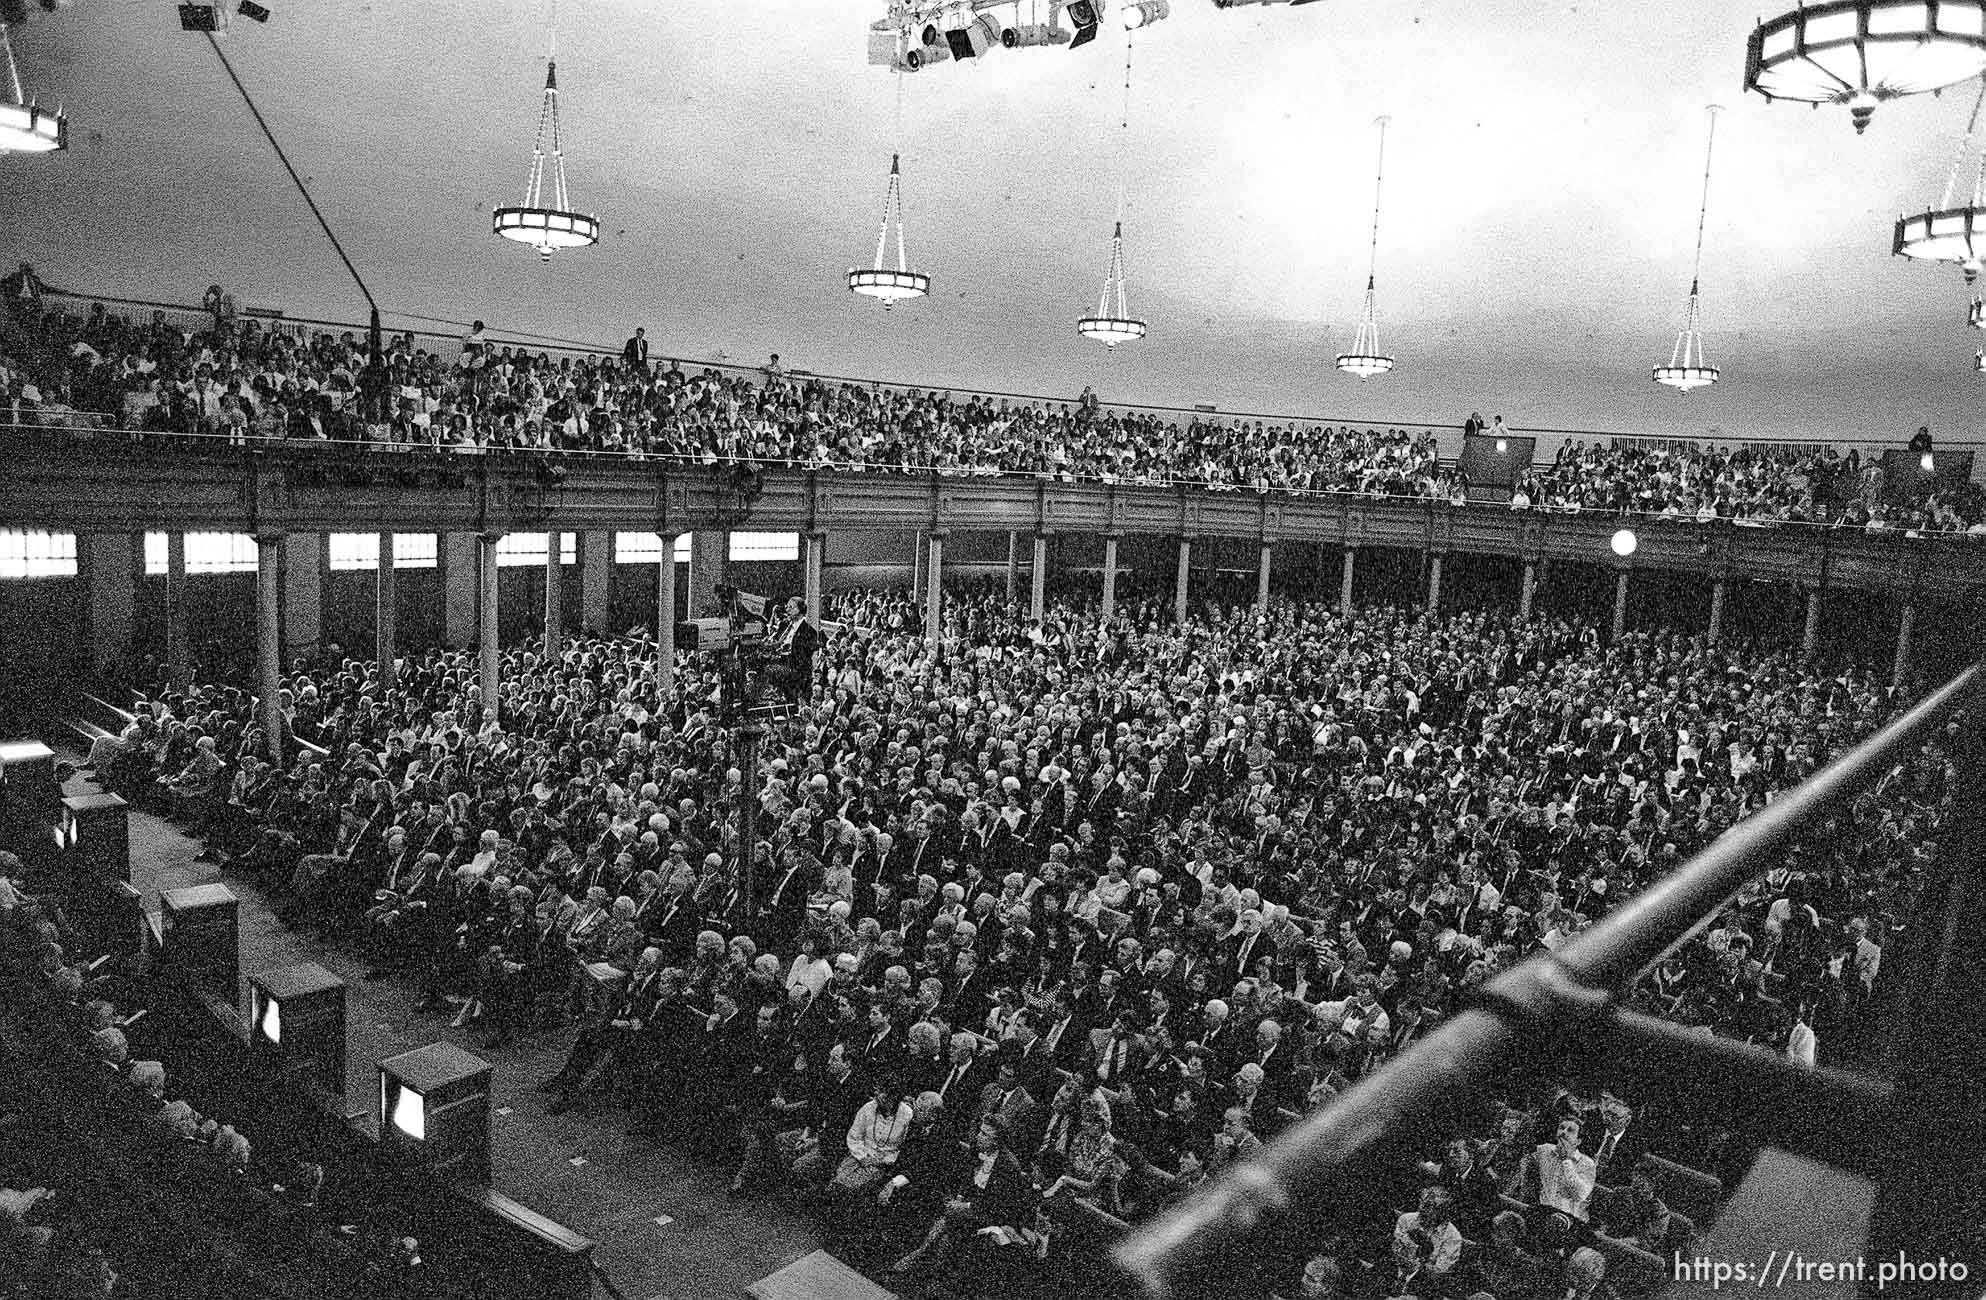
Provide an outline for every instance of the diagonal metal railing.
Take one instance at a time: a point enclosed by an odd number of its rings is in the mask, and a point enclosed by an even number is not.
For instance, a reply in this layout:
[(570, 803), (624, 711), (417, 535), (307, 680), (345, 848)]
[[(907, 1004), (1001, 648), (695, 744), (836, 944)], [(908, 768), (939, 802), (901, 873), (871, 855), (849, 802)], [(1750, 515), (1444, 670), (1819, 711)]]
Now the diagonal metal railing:
[[(1986, 1202), (1986, 1106), (1978, 1096), (1986, 1066), (1986, 713), (1986, 665), (1975, 664), (1847, 754), (1730, 831), (1685, 865), (1617, 908), (1553, 954), (1535, 957), (1492, 981), (1476, 1001), (1406, 1053), (1116, 1248), (1117, 1263), (1155, 1297), (1221, 1294), (1221, 1278), (1263, 1248), (1292, 1245), (1348, 1212), (1369, 1209), (1374, 1190), (1435, 1135), (1457, 1132), (1492, 1083), (1555, 1077), (1573, 1068), (1627, 1081), (1772, 1146), (1870, 1178), (1878, 1187), (1869, 1251), (1977, 1260)], [(1950, 728), (1956, 777), (1954, 817), (1889, 977), (1901, 986), (1886, 1027), (1893, 1079), (1801, 1066), (1762, 1048), (1690, 1032), (1677, 1024), (1621, 1008), (1616, 999), (1655, 965), (1707, 928), (1739, 891), (1776, 865), (1780, 852), (1798, 833), (1847, 808), (1900, 762)]]

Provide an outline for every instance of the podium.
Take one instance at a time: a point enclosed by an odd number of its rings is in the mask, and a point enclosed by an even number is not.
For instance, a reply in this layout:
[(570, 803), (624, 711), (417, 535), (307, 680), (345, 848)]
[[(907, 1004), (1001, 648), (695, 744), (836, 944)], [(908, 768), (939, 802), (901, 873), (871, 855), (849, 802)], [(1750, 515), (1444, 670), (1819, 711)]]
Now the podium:
[(347, 982), (321, 966), (307, 961), (250, 975), (248, 1028), (251, 1059), (278, 1074), (296, 1073), (326, 1093), (342, 1097), (345, 1087)]
[(379, 1141), (383, 1152), (445, 1181), (488, 1182), (490, 1169), (490, 1087), (492, 1068), (488, 1062), (445, 1041), (379, 1060)]
[(86, 868), (94, 878), (89, 884), (106, 883), (113, 880), (130, 883), (128, 804), (117, 794), (102, 793), (62, 798), (58, 840), (72, 861)]
[(224, 885), (210, 884), (161, 892), (160, 901), (163, 962), (201, 992), (211, 994), (235, 1007), (239, 986), (239, 905), (237, 897)]

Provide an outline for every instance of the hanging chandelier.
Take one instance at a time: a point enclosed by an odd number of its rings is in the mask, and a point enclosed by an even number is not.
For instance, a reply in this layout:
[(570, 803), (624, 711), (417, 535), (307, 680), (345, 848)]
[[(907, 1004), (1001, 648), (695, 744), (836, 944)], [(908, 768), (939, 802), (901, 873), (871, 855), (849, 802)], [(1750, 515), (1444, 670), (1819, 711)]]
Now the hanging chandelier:
[(1986, 16), (1977, 0), (1837, 0), (1803, 7), (1760, 24), (1750, 35), (1744, 86), (1770, 99), (1847, 106), (1857, 133), (1865, 131), (1878, 104), (1905, 96), (1940, 90), (1986, 72)]
[(1135, 24), (1129, 20), (1134, 10), (1126, 9), (1126, 18), (1124, 95), (1119, 138), (1117, 217), (1113, 232), (1109, 265), (1096, 313), (1077, 320), (1077, 331), (1083, 337), (1103, 343), (1112, 351), (1117, 344), (1142, 339), (1148, 331), (1147, 321), (1129, 315), (1126, 294), (1126, 279), (1123, 262), (1123, 213), (1125, 197), (1124, 178), (1128, 163), (1128, 122), (1131, 78), (1132, 30)]
[[(849, 269), (846, 278), (847, 287), (854, 293), (881, 301), (887, 312), (899, 301), (928, 295), (931, 277), (909, 269), (903, 233), (903, 213), (900, 169), (904, 60), (897, 60), (895, 130), (898, 149), (893, 153), (875, 256), (871, 267)], [(897, 253), (895, 270), (889, 269), (884, 262), (891, 227), (895, 230)], [(900, 53), (908, 45), (908, 29), (899, 29), (897, 40)]]
[(1982, 105), (1986, 105), (1986, 78), (1982, 78), (1981, 88), (1936, 209), (1899, 218), (1894, 227), (1893, 254), (1917, 260), (1947, 262), (1959, 265), (1968, 284), (1976, 280), (1986, 255), (1986, 153), (1980, 158), (1969, 203), (1955, 206), (1956, 185), (1978, 125)]
[(0, 54), (4, 56), (12, 98), (0, 101), (0, 153), (15, 152), (45, 153), (65, 149), (67, 145), (67, 120), (59, 108), (52, 114), (25, 98), (6, 23), (0, 21)]
[(1653, 381), (1685, 393), (1714, 384), (1720, 377), (1719, 370), (1707, 364), (1698, 327), (1700, 306), (1699, 285), (1701, 259), (1716, 116), (1721, 109), (1717, 104), (1707, 108), (1710, 119), (1710, 128), (1706, 144), (1706, 158), (1691, 286), (1688, 296), (1684, 326), (1677, 336), (1670, 363), (1652, 368)]
[(1383, 168), (1385, 132), (1389, 117), (1382, 116), (1376, 120), (1379, 130), (1379, 145), (1375, 184), (1375, 198), (1369, 255), (1369, 270), (1360, 322), (1350, 351), (1337, 356), (1335, 364), (1339, 370), (1364, 379), (1389, 372), (1394, 367), (1394, 357), (1382, 352), (1376, 318), (1376, 255)]
[[(598, 243), (601, 225), (595, 216), (573, 210), (569, 197), (561, 141), (555, 45), (549, 58), (542, 103), (524, 200), (522, 205), (499, 207), (493, 211), (493, 234), (537, 248), (541, 261), (548, 263), (554, 251), (588, 246)], [(549, 133), (552, 179), (550, 194), (545, 191), (545, 168)]]

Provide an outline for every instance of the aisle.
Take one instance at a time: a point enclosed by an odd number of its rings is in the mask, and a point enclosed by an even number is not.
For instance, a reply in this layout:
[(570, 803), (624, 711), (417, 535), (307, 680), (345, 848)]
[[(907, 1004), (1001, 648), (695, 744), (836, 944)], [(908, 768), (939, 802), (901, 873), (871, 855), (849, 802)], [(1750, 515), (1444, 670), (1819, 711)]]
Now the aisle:
[[(601, 1105), (593, 1116), (548, 1116), (534, 1083), (559, 1069), (571, 1041), (570, 1029), (521, 1039), (501, 1050), (487, 1051), (470, 1031), (447, 1029), (448, 1015), (422, 1015), (412, 1010), (418, 995), (399, 980), (363, 981), (364, 963), (304, 932), (287, 931), (271, 914), (266, 897), (253, 881), (222, 875), (213, 864), (197, 860), (200, 845), (157, 816), (133, 810), (130, 816), (132, 882), (155, 912), (159, 890), (222, 882), (239, 895), (242, 975), (299, 961), (317, 962), (349, 982), (346, 1104), (357, 1110), (374, 1094), (377, 1059), (441, 1040), (452, 1041), (493, 1063), (492, 1187), (598, 1241), (597, 1261), (630, 1300), (703, 1300), (744, 1295), (746, 1286), (817, 1249), (812, 1222), (775, 1204), (733, 1199), (725, 1194), (732, 1174), (626, 1135), (627, 1113)], [(87, 776), (70, 780), (64, 794), (96, 793)]]

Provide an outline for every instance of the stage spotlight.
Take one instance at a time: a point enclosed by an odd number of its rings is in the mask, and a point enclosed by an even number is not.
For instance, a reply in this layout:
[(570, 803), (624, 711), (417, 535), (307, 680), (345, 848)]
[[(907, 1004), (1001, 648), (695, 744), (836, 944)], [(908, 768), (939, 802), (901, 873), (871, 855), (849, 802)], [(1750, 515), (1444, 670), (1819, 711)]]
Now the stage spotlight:
[(222, 33), (227, 27), (227, 11), (222, 5), (211, 3), (180, 3), (178, 9), (180, 22), (183, 30), (191, 32)]
[(1070, 33), (1059, 26), (1051, 24), (1026, 24), (1003, 30), (1001, 37), (1001, 44), (1008, 49), (1069, 43)]
[(269, 19), (271, 11), (266, 7), (255, 0), (241, 0), (236, 12), (241, 16), (259, 23), (266, 23)]
[(1065, 12), (1075, 32), (1070, 44), (1071, 49), (1079, 47), (1095, 39), (1100, 25), (1100, 0), (1074, 0), (1066, 8)]
[(1135, 30), (1169, 17), (1169, 0), (1135, 0), (1135, 2), (1124, 4), (1120, 11), (1123, 23), (1127, 30)]
[(948, 27), (944, 35), (951, 54), (955, 59), (962, 60), (982, 56), (990, 50), (999, 48), (1002, 42), (999, 21), (990, 14), (973, 17), (967, 10), (959, 16), (965, 20), (957, 27)]

